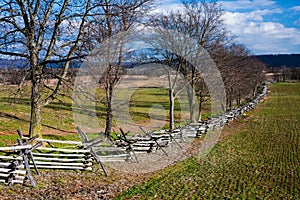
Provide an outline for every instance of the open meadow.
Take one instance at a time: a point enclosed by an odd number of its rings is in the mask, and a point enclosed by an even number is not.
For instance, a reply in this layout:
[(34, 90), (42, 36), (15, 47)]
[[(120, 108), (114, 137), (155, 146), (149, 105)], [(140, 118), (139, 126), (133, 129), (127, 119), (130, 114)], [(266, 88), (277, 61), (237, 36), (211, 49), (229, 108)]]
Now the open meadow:
[(144, 183), (131, 189), (120, 196), (119, 199), (300, 199), (300, 162), (299, 158), (300, 134), (300, 83), (278, 83), (270, 86), (271, 94), (266, 102), (260, 103), (255, 110), (250, 113), (245, 118), (231, 124), (223, 130), (223, 134), (230, 134), (212, 150), (208, 156), (202, 159), (195, 156), (162, 171), (158, 174)]
[[(252, 111), (245, 116), (225, 126), (220, 141), (206, 157), (202, 158), (195, 156), (157, 172), (145, 174), (127, 174), (112, 169), (108, 169), (110, 176), (106, 177), (98, 165), (90, 172), (51, 170), (40, 170), (40, 175), (33, 174), (37, 184), (36, 188), (20, 185), (7, 186), (3, 184), (0, 185), (0, 193), (1, 199), (95, 199), (99, 198), (110, 199), (116, 198), (121, 199), (300, 199), (299, 159), (300, 113), (300, 83), (277, 83), (270, 85), (270, 93), (267, 99), (262, 102)], [(14, 134), (1, 136), (1, 144), (12, 143), (18, 137)], [(63, 139), (71, 139), (76, 140), (77, 134), (67, 134), (63, 136), (59, 135), (45, 137)], [(6, 105), (2, 98), (1, 105)]]
[[(23, 87), (22, 90), (17, 92), (17, 86), (0, 86), (0, 136), (6, 138), (4, 135), (11, 135), (7, 138), (16, 137), (11, 141), (15, 142), (15, 138), (17, 138), (16, 130), (20, 129), (24, 134), (28, 134), (30, 115), (30, 87)], [(163, 124), (168, 121), (166, 114), (169, 106), (168, 93), (167, 89), (161, 88), (138, 88), (134, 90), (129, 102), (129, 110), (131, 118), (137, 124), (146, 125), (150, 122), (150, 118), (157, 119), (163, 121)], [(66, 87), (60, 96), (50, 104), (43, 108), (42, 117), (42, 135), (56, 135), (64, 137), (68, 135), (73, 139), (77, 138), (76, 125), (73, 120), (72, 99), (71, 101), (72, 91)], [(96, 111), (98, 123), (99, 124), (93, 125), (98, 128), (92, 129), (93, 134), (103, 130), (105, 126), (105, 114), (106, 110), (105, 105), (101, 103), (97, 103), (95, 108), (91, 108), (90, 111)], [(182, 113), (178, 101), (175, 101), (175, 121), (183, 121), (180, 117)], [(97, 95), (100, 101), (104, 101), (105, 96), (104, 91), (99, 89)], [(209, 110), (209, 105), (204, 106), (204, 117), (206, 116)], [(11, 144), (9, 140), (5, 142), (0, 141), (0, 146)], [(117, 132), (119, 127), (114, 127)], [(160, 105), (157, 107), (153, 107), (153, 105)], [(89, 117), (87, 113), (84, 117)], [(186, 119), (188, 118), (188, 114), (186, 114)], [(112, 125), (115, 125), (114, 120)]]

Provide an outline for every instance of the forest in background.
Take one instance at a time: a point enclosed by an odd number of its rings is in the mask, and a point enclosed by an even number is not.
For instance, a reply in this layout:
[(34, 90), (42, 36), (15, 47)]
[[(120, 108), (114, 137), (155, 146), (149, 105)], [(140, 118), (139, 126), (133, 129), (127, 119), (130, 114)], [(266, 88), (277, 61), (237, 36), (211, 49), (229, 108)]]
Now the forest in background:
[(256, 55), (255, 57), (266, 64), (267, 66), (271, 68), (276, 67), (285, 66), (289, 68), (299, 68), (300, 66), (300, 54), (273, 54), (269, 55)]

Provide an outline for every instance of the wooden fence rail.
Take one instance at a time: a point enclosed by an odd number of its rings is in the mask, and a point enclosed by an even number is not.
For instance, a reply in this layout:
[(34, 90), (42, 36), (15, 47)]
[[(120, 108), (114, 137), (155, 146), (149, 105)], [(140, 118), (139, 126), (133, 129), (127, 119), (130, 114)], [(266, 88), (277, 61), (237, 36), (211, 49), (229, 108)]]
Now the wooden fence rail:
[(6, 147), (0, 147), (0, 153), (1, 151), (0, 160), (0, 182), (8, 184), (12, 184), (19, 183), (23, 184), (25, 180), (29, 180), (32, 186), (35, 187), (35, 182), (31, 174), (30, 168), (29, 161), (31, 161), (36, 172), (37, 173), (38, 173), (32, 153), (32, 151), (42, 145), (41, 142), (39, 142), (32, 146), (22, 142), (21, 140), (18, 140), (18, 146)]
[[(35, 149), (32, 153), (37, 169), (53, 169), (86, 170), (92, 170), (92, 156), (89, 150), (84, 149), (82, 142), (72, 141), (55, 140), (47, 139), (36, 138), (36, 140), (51, 147), (40, 147)], [(24, 142), (28, 142), (28, 138), (24, 137), (20, 131), (18, 131), (20, 137)], [(30, 166), (33, 167), (33, 162), (30, 162)], [(59, 144), (59, 147), (56, 145)]]

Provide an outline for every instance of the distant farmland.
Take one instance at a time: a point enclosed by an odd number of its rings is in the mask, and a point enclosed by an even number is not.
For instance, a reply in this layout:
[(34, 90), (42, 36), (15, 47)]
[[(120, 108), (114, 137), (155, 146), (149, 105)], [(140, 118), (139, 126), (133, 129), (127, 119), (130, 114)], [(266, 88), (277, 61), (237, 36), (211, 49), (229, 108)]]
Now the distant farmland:
[(271, 94), (267, 102), (262, 103), (251, 113), (247, 117), (236, 122), (225, 128), (224, 133), (232, 133), (214, 148), (207, 157), (200, 159), (194, 157), (180, 163), (164, 170), (160, 173), (143, 184), (135, 187), (122, 194), (119, 199), (192, 199), (300, 199), (300, 168), (299, 164), (300, 128), (300, 83), (281, 83), (270, 86)]

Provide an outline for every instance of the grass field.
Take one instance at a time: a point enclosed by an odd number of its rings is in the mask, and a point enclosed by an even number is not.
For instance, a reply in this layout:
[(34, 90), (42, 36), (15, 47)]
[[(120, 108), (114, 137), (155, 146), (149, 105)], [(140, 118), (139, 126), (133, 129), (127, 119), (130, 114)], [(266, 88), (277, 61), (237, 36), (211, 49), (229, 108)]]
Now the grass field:
[(214, 147), (214, 149), (204, 158), (193, 157), (166, 169), (144, 183), (132, 188), (121, 195), (117, 199), (300, 199), (300, 154), (299, 150), (300, 144), (300, 83), (279, 83), (271, 85), (271, 94), (266, 102), (260, 103), (255, 110), (250, 113), (245, 119), (241, 119), (238, 123), (241, 128), (239, 130), (235, 127), (226, 127), (224, 132), (235, 132)]
[[(16, 86), (0, 86), (0, 132), (17, 134), (15, 133), (18, 128), (25, 132), (29, 130), (30, 110), (30, 87), (24, 87), (20, 93), (16, 93)], [(42, 123), (43, 125), (42, 130), (48, 133), (52, 131), (66, 132), (70, 132), (74, 131), (74, 127), (72, 117), (72, 105), (70, 100), (66, 98), (60, 97), (60, 99), (53, 102), (42, 110)]]
[[(15, 134), (17, 129), (21, 129), (25, 133), (29, 130), (30, 110), (30, 88), (23, 87), (21, 93), (16, 93), (16, 86), (0, 86), (0, 134), (8, 133)], [(160, 114), (166, 112), (161, 110), (164, 109), (168, 112), (168, 92), (166, 89), (156, 88), (141, 88), (134, 91), (129, 103), (131, 116), (134, 122), (138, 124), (147, 123), (149, 120), (149, 109), (156, 113), (158, 118), (164, 118)], [(47, 106), (42, 109), (42, 134), (60, 133), (60, 135), (74, 133), (76, 133), (72, 110), (72, 103), (71, 99), (63, 96), (60, 96), (59, 98)], [(105, 108), (104, 104), (97, 103), (97, 109), (96, 107), (99, 124), (104, 129), (105, 121)], [(181, 109), (177, 101), (175, 103), (175, 119), (180, 121), (180, 111)], [(104, 91), (98, 90), (97, 96), (103, 99), (105, 98)], [(72, 92), (65, 89), (64, 94), (71, 96)], [(155, 105), (159, 105), (158, 104), (162, 106), (155, 108), (151, 106)], [(205, 106), (206, 112), (208, 111), (208, 106)]]

